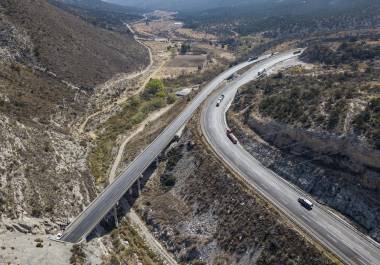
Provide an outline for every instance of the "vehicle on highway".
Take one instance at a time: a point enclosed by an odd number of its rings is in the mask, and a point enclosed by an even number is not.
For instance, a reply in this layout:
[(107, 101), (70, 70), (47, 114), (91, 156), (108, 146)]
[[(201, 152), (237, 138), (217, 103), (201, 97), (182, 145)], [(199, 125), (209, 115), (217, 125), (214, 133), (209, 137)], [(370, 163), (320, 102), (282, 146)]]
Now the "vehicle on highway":
[(301, 50), (299, 50), (292, 53), (295, 55), (302, 53), (301, 52)]
[(226, 132), (227, 136), (233, 144), (237, 144), (238, 142), (237, 138), (236, 137), (230, 129), (226, 129), (228, 130)]
[(216, 105), (216, 107), (219, 107), (221, 102), (223, 101), (224, 97), (223, 93), (218, 99)]
[(263, 70), (258, 72), (258, 77), (265, 76), (266, 74), (266, 69), (264, 68)]
[(58, 233), (56, 236), (57, 241), (58, 240), (62, 238), (63, 234), (62, 233)]
[(258, 59), (257, 55), (256, 57), (248, 57), (250, 58), (246, 61), (251, 62)]
[(312, 210), (313, 206), (313, 203), (307, 199), (303, 198), (298, 198), (298, 202), (304, 207), (309, 210)]
[(230, 81), (235, 78), (235, 74), (232, 74), (225, 80)]

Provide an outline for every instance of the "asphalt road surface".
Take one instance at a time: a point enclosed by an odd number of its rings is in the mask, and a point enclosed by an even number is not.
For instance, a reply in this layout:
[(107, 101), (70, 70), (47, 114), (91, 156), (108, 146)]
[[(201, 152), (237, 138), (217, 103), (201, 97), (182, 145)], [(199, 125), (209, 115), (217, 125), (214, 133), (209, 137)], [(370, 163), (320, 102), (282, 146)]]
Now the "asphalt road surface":
[(249, 62), (245, 62), (231, 68), (219, 75), (203, 88), (194, 99), (184, 110), (136, 159), (126, 168), (124, 172), (101, 193), (65, 230), (60, 240), (66, 242), (77, 243), (83, 240), (95, 227), (114, 206), (154, 160), (167, 146), (173, 138), (178, 130), (189, 120), (194, 112), (206, 98), (228, 78), (237, 71), (260, 60), (268, 59), (273, 61), (272, 57), (278, 58), (278, 56), (270, 56), (266, 55), (255, 61)]
[[(269, 68), (275, 60), (271, 58), (261, 63), (259, 63), (243, 75), (240, 79), (224, 88), (219, 92), (214, 94), (208, 99), (202, 112), (201, 123), (203, 133), (209, 143), (221, 159), (226, 163), (251, 185), (292, 220), (316, 239), (323, 244), (339, 257), (347, 264), (363, 264), (380, 265), (380, 249), (378, 244), (368, 237), (358, 231), (330, 211), (313, 200), (307, 195), (292, 185), (270, 170), (266, 168), (250, 154), (239, 144), (234, 145), (226, 135), (227, 126), (225, 114), (231, 103), (235, 95), (238, 88), (242, 85), (256, 78), (259, 71), (265, 68)], [(310, 211), (301, 206), (296, 200), (300, 197), (306, 197), (313, 202), (314, 208)], [(221, 93), (225, 96), (219, 107), (216, 107), (216, 102)]]

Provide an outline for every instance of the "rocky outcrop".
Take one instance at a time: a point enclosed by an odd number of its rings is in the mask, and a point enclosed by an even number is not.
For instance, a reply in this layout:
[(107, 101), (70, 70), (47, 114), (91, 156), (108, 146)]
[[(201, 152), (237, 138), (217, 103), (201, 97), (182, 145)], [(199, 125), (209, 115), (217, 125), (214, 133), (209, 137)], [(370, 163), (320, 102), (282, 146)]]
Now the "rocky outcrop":
[(328, 167), (358, 175), (353, 181), (362, 185), (367, 189), (376, 190), (380, 190), (380, 151), (368, 148), (360, 144), (357, 140), (357, 138), (345, 136), (341, 137), (325, 132), (310, 131), (281, 124), (274, 121), (265, 122), (258, 119), (251, 115), (246, 123), (252, 130), (256, 132), (267, 142), (288, 152), (293, 155), (302, 154), (305, 159), (318, 157), (317, 161)]
[(4, 140), (0, 142), (0, 174), (1, 183), (0, 192), (3, 198), (0, 203), (3, 214), (16, 219), (26, 215), (37, 217), (59, 217), (66, 218), (79, 213), (86, 204), (95, 196), (95, 192), (92, 177), (88, 172), (86, 160), (87, 148), (67, 135), (49, 130), (42, 132), (37, 128), (27, 126), (0, 114), (0, 138)]

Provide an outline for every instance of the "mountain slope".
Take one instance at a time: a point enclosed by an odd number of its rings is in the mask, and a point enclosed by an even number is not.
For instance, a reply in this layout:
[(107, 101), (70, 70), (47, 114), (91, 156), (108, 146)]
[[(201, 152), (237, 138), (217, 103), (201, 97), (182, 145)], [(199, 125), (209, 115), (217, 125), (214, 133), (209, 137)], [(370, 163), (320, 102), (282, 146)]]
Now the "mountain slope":
[(34, 1), (30, 0), (6, 0), (1, 4), (5, 9), (9, 20), (25, 30), (31, 38), (34, 45), (34, 54), (43, 66), (56, 74), (61, 78), (81, 86), (93, 86), (110, 78), (115, 74), (122, 72), (132, 72), (143, 67), (148, 63), (148, 55), (146, 50), (142, 47), (130, 36), (122, 36), (117, 33), (104, 30), (88, 24), (76, 17), (68, 13), (62, 11), (42, 0), (38, 0)]
[(344, 8), (363, 3), (374, 2), (374, 0), (320, 0), (316, 1), (294, 0), (217, 0), (195, 0), (191, 1), (181, 0), (106, 0), (106, 2), (141, 8), (151, 9), (164, 9), (177, 11), (202, 10), (222, 8), (229, 8), (250, 7), (251, 11), (257, 8), (262, 8), (263, 5), (267, 9), (272, 8), (276, 8), (284, 6), (291, 6), (293, 11), (295, 7), (299, 6), (303, 9), (314, 8)]
[[(20, 222), (20, 218), (36, 218), (37, 222), (41, 222), (41, 233), (53, 232), (57, 224), (65, 224), (67, 217), (76, 215), (96, 194), (93, 178), (86, 162), (89, 144), (86, 140), (76, 138), (70, 132), (70, 125), (86, 112), (89, 99), (93, 94), (92, 86), (100, 83), (120, 72), (135, 72), (149, 60), (148, 52), (130, 36), (125, 36), (93, 26), (49, 4), (44, 0), (5, 0), (0, 2), (0, 191), (0, 208), (3, 220), (11, 219), (8, 230), (12, 231), (13, 224)], [(72, 87), (64, 81), (69, 81), (80, 87)], [(48, 228), (42, 218), (48, 218)], [(4, 222), (0, 222), (1, 230)]]

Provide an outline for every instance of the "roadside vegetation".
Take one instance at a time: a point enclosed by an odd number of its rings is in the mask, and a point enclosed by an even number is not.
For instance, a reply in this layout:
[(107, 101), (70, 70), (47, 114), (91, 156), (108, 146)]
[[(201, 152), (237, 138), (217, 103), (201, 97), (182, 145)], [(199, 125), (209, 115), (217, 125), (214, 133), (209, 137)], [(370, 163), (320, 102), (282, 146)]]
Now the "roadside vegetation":
[(352, 64), (356, 67), (359, 61), (364, 61), (378, 59), (380, 59), (380, 46), (378, 43), (372, 44), (368, 42), (353, 37), (348, 41), (344, 41), (336, 48), (331, 47), (327, 44), (321, 43), (317, 43), (313, 45), (303, 53), (302, 57), (305, 61), (313, 63), (321, 63), (338, 67), (340, 65), (348, 64)]
[(89, 156), (89, 162), (91, 170), (98, 184), (104, 184), (107, 180), (107, 171), (111, 163), (113, 157), (111, 153), (119, 136), (121, 136), (148, 117), (149, 114), (164, 107), (169, 104), (173, 104), (176, 100), (175, 95), (165, 88), (163, 83), (161, 80), (151, 79), (146, 86), (141, 95), (134, 96), (125, 103), (121, 111), (107, 120), (98, 130), (97, 137), (95, 141), (95, 147), (91, 152)]
[(241, 91), (242, 98), (235, 104), (235, 110), (241, 110), (248, 106), (255, 113), (295, 127), (323, 130), (340, 135), (344, 134), (364, 136), (371, 145), (379, 149), (380, 132), (379, 128), (380, 120), (380, 110), (379, 106), (380, 98), (379, 92), (380, 86), (380, 48), (379, 44), (371, 44), (361, 41), (354, 41), (340, 43), (335, 49), (331, 46), (318, 44), (308, 48), (303, 56), (303, 60), (324, 65), (320, 68), (309, 71), (299, 67), (295, 67), (287, 71), (248, 85)]

